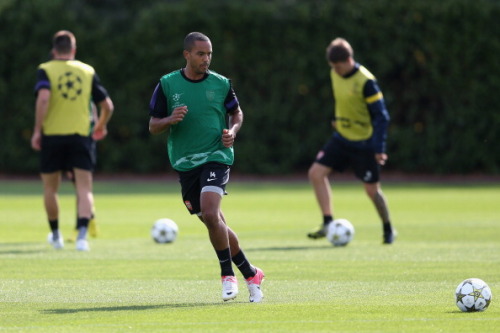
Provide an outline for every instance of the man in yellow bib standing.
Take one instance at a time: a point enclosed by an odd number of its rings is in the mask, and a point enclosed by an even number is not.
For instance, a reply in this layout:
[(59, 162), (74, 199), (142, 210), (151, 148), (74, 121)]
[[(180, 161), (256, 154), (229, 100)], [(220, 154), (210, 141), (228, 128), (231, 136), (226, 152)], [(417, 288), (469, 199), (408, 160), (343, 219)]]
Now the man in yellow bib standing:
[(373, 202), (382, 222), (383, 230), (383, 244), (392, 244), (396, 238), (396, 233), (391, 224), (388, 206), (379, 181), (380, 167), (387, 161), (386, 145), (387, 128), (390, 120), (383, 96), (374, 76), (363, 66), (355, 61), (352, 47), (344, 38), (336, 38), (327, 47), (326, 56), (331, 69), (331, 77), (335, 108), (335, 116), (332, 124), (335, 130), (330, 139), (319, 152), (308, 173), (311, 182), (321, 211), (323, 215), (323, 222), (318, 229), (308, 233), (308, 237), (314, 239), (325, 237), (328, 225), (334, 220), (333, 209), (331, 201), (331, 189), (328, 176), (334, 172), (342, 172), (349, 167), (353, 169), (355, 176), (363, 182), (366, 193)]
[[(65, 246), (59, 227), (59, 216), (58, 193), (62, 171), (73, 170), (77, 200), (77, 220), (78, 234), (75, 248), (80, 251), (88, 251), (87, 231), (93, 208), (93, 171), (95, 160), (94, 140), (102, 140), (107, 134), (107, 124), (112, 114), (114, 106), (106, 90), (101, 84), (99, 78), (92, 67), (75, 59), (76, 49), (76, 39), (71, 32), (63, 30), (56, 33), (52, 41), (52, 60), (39, 65), (37, 73), (35, 116), (35, 122), (31, 145), (34, 150), (41, 152), (40, 169), (44, 190), (44, 204), (51, 232), (49, 241), (55, 249), (61, 249)], [(99, 115), (94, 127), (92, 127), (92, 102), (99, 107)]]

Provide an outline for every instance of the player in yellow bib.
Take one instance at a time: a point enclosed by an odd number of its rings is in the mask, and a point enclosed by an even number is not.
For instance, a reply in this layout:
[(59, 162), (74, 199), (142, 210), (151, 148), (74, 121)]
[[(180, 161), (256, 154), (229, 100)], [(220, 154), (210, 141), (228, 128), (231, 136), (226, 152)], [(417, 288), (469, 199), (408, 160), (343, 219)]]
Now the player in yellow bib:
[(314, 239), (325, 237), (328, 225), (334, 220), (329, 179), (329, 175), (334, 172), (342, 172), (349, 167), (353, 169), (356, 177), (362, 181), (367, 194), (374, 204), (382, 221), (383, 231), (383, 244), (390, 244), (394, 242), (396, 233), (392, 226), (386, 199), (382, 191), (379, 179), (380, 166), (384, 165), (387, 159), (386, 148), (386, 135), (389, 119), (382, 92), (378, 86), (375, 77), (363, 66), (354, 61), (352, 47), (345, 39), (337, 38), (331, 42), (327, 48), (326, 56), (331, 69), (330, 73), (335, 105), (335, 116), (332, 124), (336, 131), (319, 152), (308, 173), (323, 216), (323, 222), (318, 229), (308, 233), (308, 237)]
[[(77, 200), (77, 220), (78, 234), (75, 249), (88, 252), (89, 246), (86, 238), (89, 221), (92, 215), (93, 200), (92, 183), (92, 173), (95, 162), (94, 141), (103, 139), (107, 134), (107, 124), (113, 112), (113, 104), (93, 68), (85, 63), (75, 60), (76, 48), (76, 39), (71, 32), (62, 30), (56, 33), (53, 38), (52, 59), (40, 65), (37, 73), (35, 123), (31, 143), (33, 149), (41, 152), (40, 172), (44, 187), (44, 203), (52, 235), (49, 240), (55, 249), (63, 249), (64, 243), (59, 228), (59, 208), (57, 195), (61, 179), (62, 171), (73, 171)], [(99, 115), (94, 127), (92, 127), (92, 101), (100, 110)]]

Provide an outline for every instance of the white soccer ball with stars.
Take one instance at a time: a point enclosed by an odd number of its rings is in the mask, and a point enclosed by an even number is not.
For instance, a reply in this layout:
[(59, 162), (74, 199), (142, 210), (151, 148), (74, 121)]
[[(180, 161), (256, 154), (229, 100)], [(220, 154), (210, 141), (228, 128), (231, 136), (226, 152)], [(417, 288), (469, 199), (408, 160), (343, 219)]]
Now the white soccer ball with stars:
[(345, 246), (353, 239), (355, 232), (353, 225), (346, 219), (337, 219), (329, 223), (327, 230), (326, 236), (329, 242), (336, 246)]
[(490, 303), (492, 298), (492, 294), (491, 290), (487, 284), (483, 280), (476, 278), (467, 279), (460, 283), (456, 289), (455, 296), (456, 304), (459, 309), (464, 312), (468, 312), (483, 311), (487, 309)]
[(163, 218), (156, 221), (155, 222), (151, 229), (151, 236), (156, 243), (162, 243), (162, 244), (174, 242), (177, 236), (178, 232), (178, 227), (176, 223), (172, 220), (167, 218)]

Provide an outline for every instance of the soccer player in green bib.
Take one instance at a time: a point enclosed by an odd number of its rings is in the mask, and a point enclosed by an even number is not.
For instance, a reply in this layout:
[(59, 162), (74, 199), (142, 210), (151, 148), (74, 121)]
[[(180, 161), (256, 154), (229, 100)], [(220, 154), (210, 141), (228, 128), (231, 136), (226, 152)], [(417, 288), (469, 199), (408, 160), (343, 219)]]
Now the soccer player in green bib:
[(222, 296), (223, 301), (234, 299), (239, 291), (232, 263), (236, 265), (244, 277), (249, 291), (249, 302), (262, 302), (263, 294), (260, 288), (264, 277), (263, 271), (250, 263), (240, 247), (237, 235), (227, 224), (221, 208), (221, 203), (229, 178), (230, 168), (234, 160), (233, 146), (236, 136), (243, 122), (243, 113), (229, 79), (208, 69), (212, 58), (212, 44), (207, 36), (199, 32), (192, 32), (185, 37), (183, 55), (186, 61), (186, 66), (163, 76), (155, 89), (149, 105), (150, 113), (149, 129), (152, 134), (167, 132), (168, 136), (167, 140), (168, 154), (172, 167), (179, 175), (183, 202), (190, 213), (198, 216), (208, 230), (209, 238), (219, 260), (221, 270)]
[(383, 96), (374, 76), (363, 66), (354, 61), (352, 46), (344, 38), (336, 38), (327, 47), (326, 56), (331, 69), (330, 73), (335, 105), (335, 116), (332, 124), (336, 131), (332, 135), (329, 140), (318, 153), (315, 161), (310, 168), (308, 174), (323, 216), (323, 222), (320, 227), (308, 233), (308, 237), (314, 239), (325, 237), (329, 223), (334, 220), (331, 199), (331, 190), (328, 176), (334, 172), (342, 172), (348, 167), (352, 168), (356, 177), (362, 181), (367, 194), (374, 204), (381, 219), (383, 230), (383, 244), (390, 244), (394, 242), (396, 233), (391, 224), (387, 202), (381, 188), (380, 179), (380, 166), (385, 164), (387, 159), (386, 148), (386, 134), (389, 121), (389, 115), (386, 108)]

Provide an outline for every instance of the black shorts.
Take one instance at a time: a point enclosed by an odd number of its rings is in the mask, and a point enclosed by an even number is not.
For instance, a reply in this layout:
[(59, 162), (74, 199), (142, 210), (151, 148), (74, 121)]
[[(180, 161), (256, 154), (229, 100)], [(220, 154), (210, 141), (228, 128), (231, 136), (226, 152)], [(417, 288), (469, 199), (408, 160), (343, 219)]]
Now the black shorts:
[(178, 171), (180, 184), (181, 184), (182, 196), (183, 201), (186, 207), (191, 214), (200, 214), (201, 212), (200, 197), (202, 192), (212, 192), (219, 193), (221, 196), (228, 193), (225, 192), (225, 187), (229, 180), (230, 166), (223, 164), (211, 162), (200, 166), (188, 171)]
[(375, 152), (369, 141), (359, 142), (350, 142), (341, 138), (336, 134), (334, 134), (318, 154), (315, 161), (318, 163), (331, 168), (337, 172), (344, 172), (348, 167), (352, 168), (356, 177), (365, 183), (375, 183), (379, 181), (380, 177), (380, 167), (375, 158)]
[(52, 173), (58, 171), (70, 171), (76, 168), (90, 171), (94, 170), (96, 159), (96, 145), (94, 140), (90, 137), (86, 137), (74, 134), (76, 135), (66, 135), (42, 136), (41, 148), (40, 173)]

